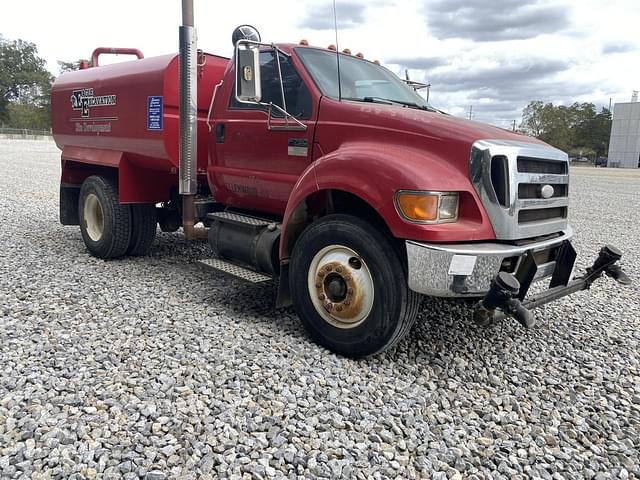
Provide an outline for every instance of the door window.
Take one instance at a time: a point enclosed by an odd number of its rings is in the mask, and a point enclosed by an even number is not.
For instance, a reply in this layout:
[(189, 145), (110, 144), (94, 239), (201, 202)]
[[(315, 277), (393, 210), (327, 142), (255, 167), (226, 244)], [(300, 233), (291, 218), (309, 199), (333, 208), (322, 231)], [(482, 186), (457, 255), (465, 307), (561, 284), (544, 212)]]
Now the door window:
[[(299, 119), (309, 119), (311, 115), (311, 97), (309, 91), (293, 65), (290, 58), (281, 53), (279, 54), (287, 112)], [(260, 61), (262, 89), (262, 103), (271, 103), (283, 108), (277, 62), (274, 50), (260, 52)], [(268, 107), (261, 105), (244, 104), (237, 101), (232, 94), (229, 107), (233, 109), (243, 109), (262, 110), (266, 111)], [(275, 109), (271, 111), (273, 117), (283, 117), (282, 113)]]

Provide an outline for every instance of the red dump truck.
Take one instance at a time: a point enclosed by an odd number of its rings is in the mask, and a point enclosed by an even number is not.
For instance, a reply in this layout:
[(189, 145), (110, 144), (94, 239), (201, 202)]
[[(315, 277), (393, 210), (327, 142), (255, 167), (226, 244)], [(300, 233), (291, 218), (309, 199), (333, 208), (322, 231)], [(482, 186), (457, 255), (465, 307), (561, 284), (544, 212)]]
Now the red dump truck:
[[(233, 59), (196, 51), (192, 23), (181, 28), (181, 53), (145, 59), (138, 50), (97, 49), (91, 67), (60, 75), (52, 89), (53, 135), (61, 153), (60, 220), (65, 225), (79, 225), (88, 252), (103, 259), (148, 253), (159, 225), (162, 232), (182, 229), (187, 237), (208, 239), (213, 255), (201, 264), (251, 282), (278, 281), (277, 306), (292, 305), (315, 341), (338, 353), (359, 357), (375, 354), (398, 342), (412, 327), (423, 295), (474, 300), (474, 320), (483, 325), (511, 316), (528, 328), (536, 322), (530, 309), (587, 287), (604, 273), (624, 284), (629, 281), (617, 262), (622, 254), (612, 246), (603, 247), (594, 263), (581, 278), (571, 277), (576, 254), (570, 243), (569, 208), (569, 166), (566, 154), (540, 141), (491, 126), (450, 116), (437, 110), (387, 68), (358, 56), (302, 44), (263, 44), (253, 29), (244, 26), (235, 31)], [(135, 53), (137, 60), (104, 66), (98, 64), (103, 53)], [(535, 297), (527, 296), (531, 284), (546, 278), (549, 287)]]

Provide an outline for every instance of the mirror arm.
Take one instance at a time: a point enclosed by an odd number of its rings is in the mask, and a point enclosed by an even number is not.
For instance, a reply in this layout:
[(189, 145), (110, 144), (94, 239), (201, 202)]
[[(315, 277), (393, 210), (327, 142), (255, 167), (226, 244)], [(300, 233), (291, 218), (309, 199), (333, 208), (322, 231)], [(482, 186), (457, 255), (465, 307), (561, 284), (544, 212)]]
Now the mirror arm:
[[(294, 116), (277, 105), (271, 102), (268, 104), (262, 104), (264, 105), (268, 105), (268, 130), (277, 130), (283, 128), (272, 124), (272, 112), (273, 108), (279, 111), (284, 115), (285, 123), (284, 129), (299, 130), (307, 130), (307, 125), (300, 121)], [(297, 125), (289, 125), (289, 119), (293, 120)]]
[(270, 47), (287, 57), (291, 57), (291, 54), (288, 53), (280, 49), (276, 44), (272, 43), (266, 43), (258, 42), (250, 40), (245, 40), (241, 39), (236, 42), (236, 48), (235, 46), (236, 50), (240, 44), (242, 44), (258, 46)]
[(286, 102), (283, 85), (283, 81), (280, 62), (279, 53), (278, 49), (276, 47), (275, 51), (276, 61), (278, 69), (279, 78), (281, 95), (283, 106), (282, 108), (286, 111), (287, 109)]
[(291, 56), (291, 54), (287, 53), (282, 50), (276, 45), (272, 43), (270, 46), (275, 50), (285, 56), (290, 58)]

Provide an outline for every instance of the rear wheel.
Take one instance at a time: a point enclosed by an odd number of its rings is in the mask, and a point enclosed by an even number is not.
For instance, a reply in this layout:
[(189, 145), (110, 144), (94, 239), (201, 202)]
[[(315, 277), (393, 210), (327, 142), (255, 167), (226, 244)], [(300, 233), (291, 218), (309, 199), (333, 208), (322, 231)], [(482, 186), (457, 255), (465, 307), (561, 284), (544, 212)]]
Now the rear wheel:
[(393, 346), (410, 330), (416, 318), (420, 296), (408, 288), (406, 269), (392, 240), (387, 234), (358, 218), (346, 215), (330, 215), (313, 224), (304, 231), (295, 246), (290, 263), (290, 289), (296, 310), (306, 328), (317, 342), (335, 352), (354, 357), (361, 357), (374, 354)]
[(128, 248), (131, 235), (131, 219), (130, 206), (119, 204), (117, 185), (113, 181), (101, 176), (90, 176), (83, 183), (80, 190), (78, 207), (81, 233), (85, 244), (90, 253), (96, 257), (106, 259), (118, 257), (124, 255)]
[(147, 254), (155, 238), (157, 227), (157, 218), (155, 205), (151, 204), (134, 204), (130, 206), (131, 210), (131, 218), (132, 224), (131, 233), (131, 237), (127, 254), (134, 256), (141, 256)]

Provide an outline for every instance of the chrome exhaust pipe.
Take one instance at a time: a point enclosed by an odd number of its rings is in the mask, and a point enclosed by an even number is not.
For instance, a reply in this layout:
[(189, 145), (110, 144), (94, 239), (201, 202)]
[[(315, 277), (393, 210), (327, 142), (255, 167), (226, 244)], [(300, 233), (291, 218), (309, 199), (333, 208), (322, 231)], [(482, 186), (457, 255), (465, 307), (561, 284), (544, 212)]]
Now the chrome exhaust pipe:
[(179, 29), (180, 54), (179, 63), (179, 77), (180, 99), (179, 111), (180, 119), (179, 174), (179, 193), (183, 195), (195, 195), (197, 190), (197, 66), (196, 33), (194, 26), (193, 0), (182, 0), (182, 16), (183, 24)]
[(183, 197), (182, 213), (184, 234), (188, 239), (206, 237), (206, 232), (196, 232), (194, 227), (195, 223), (194, 197), (197, 192), (197, 55), (196, 32), (194, 25), (194, 19), (193, 0), (182, 0), (182, 24), (179, 28), (179, 105), (180, 127), (179, 162), (179, 192)]

